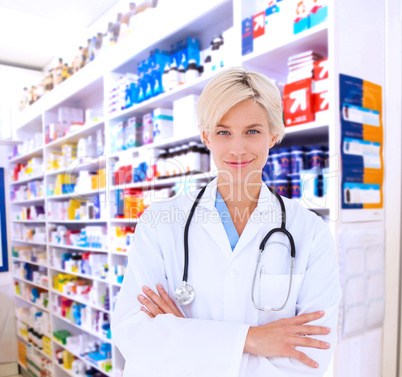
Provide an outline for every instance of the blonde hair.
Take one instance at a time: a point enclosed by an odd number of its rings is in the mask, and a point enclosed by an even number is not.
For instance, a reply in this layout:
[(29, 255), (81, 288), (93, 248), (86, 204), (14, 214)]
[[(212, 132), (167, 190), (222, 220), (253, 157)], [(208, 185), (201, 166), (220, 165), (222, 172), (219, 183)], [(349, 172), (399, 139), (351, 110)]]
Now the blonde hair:
[(227, 112), (235, 105), (245, 100), (250, 99), (262, 106), (266, 113), (271, 136), (278, 136), (276, 143), (278, 143), (282, 140), (285, 133), (285, 127), (283, 121), (282, 106), (282, 102), (279, 90), (272, 82), (271, 80), (261, 73), (251, 71), (247, 71), (242, 67), (233, 67), (225, 70), (219, 73), (209, 81), (203, 90), (198, 100), (197, 107), (197, 112), (201, 141), (205, 142), (203, 136), (203, 130), (207, 133), (213, 131)]

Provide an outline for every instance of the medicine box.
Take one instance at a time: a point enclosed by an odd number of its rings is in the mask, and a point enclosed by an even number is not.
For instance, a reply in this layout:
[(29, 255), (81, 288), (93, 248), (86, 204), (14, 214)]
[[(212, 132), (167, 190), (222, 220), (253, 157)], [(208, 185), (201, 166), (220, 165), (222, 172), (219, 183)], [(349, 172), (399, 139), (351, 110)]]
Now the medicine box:
[(283, 98), (285, 118), (285, 123), (286, 127), (311, 122), (315, 121), (314, 108), (314, 96), (312, 92), (312, 78), (308, 78), (291, 83), (285, 85)]
[(189, 95), (173, 102), (173, 114), (174, 132), (173, 130), (174, 137), (181, 137), (185, 135), (194, 135), (199, 131), (197, 115), (196, 114), (196, 107), (199, 96), (197, 95)]
[(154, 142), (167, 139), (173, 137), (173, 109), (168, 109), (158, 108), (153, 110), (152, 114), (153, 128), (153, 132)]
[(144, 145), (149, 144), (153, 142), (153, 130), (152, 115), (153, 114), (149, 113), (143, 116), (143, 123), (142, 144)]

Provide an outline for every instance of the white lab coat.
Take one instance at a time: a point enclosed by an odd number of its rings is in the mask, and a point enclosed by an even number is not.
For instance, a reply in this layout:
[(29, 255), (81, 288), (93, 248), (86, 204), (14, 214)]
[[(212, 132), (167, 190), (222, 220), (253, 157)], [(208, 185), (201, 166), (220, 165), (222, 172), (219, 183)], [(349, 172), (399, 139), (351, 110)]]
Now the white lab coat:
[[(270, 229), (280, 226), (281, 213), (278, 201), (263, 183), (261, 188), (258, 204), (247, 224), (233, 252), (226, 233), (215, 206), (217, 183), (216, 177), (209, 184), (194, 214), (189, 231), (189, 272), (188, 283), (194, 287), (196, 294), (194, 301), (181, 309), (186, 318), (178, 318), (170, 314), (160, 315), (153, 319), (140, 311), (141, 305), (137, 299), (143, 285), (147, 285), (156, 292), (156, 284), (160, 282), (174, 300), (174, 290), (181, 285), (184, 265), (184, 226), (189, 212), (198, 190), (162, 203), (152, 204), (144, 213), (136, 229), (134, 242), (128, 257), (128, 265), (112, 318), (112, 333), (116, 344), (126, 361), (124, 377), (260, 377), (322, 376), (327, 369), (336, 343), (336, 328), (341, 292), (332, 236), (326, 224), (317, 216), (294, 201), (284, 198), (287, 215), (286, 227), (293, 235), (296, 246), (295, 268), (291, 296), (285, 309), (279, 312), (264, 313), (256, 310), (251, 302), (251, 289), (260, 242)], [(332, 328), (330, 335), (314, 337), (330, 342), (331, 350), (321, 350), (310, 348), (298, 348), (321, 365), (318, 369), (311, 368), (294, 359), (282, 357), (268, 358), (243, 353), (246, 336), (250, 325), (255, 326), (317, 310), (325, 310), (325, 317), (312, 323)], [(262, 306), (281, 306), (286, 297), (289, 276), (290, 252), (283, 245), (285, 238), (282, 234), (275, 234), (271, 242), (267, 243), (262, 260), (264, 270), (255, 288), (255, 297)]]

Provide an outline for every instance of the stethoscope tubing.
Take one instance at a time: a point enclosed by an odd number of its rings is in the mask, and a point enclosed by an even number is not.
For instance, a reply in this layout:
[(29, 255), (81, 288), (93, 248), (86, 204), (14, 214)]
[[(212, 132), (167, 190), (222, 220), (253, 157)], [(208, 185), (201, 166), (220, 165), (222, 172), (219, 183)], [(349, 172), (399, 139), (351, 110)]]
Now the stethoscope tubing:
[[(289, 299), (292, 285), (294, 264), (296, 254), (295, 245), (293, 237), (286, 228), (286, 212), (283, 200), (277, 192), (268, 186), (268, 188), (272, 194), (276, 197), (280, 205), (282, 217), (281, 218), (281, 228), (275, 228), (268, 232), (261, 242), (259, 249), (259, 254), (257, 260), (257, 264), (254, 275), (252, 285), (252, 301), (255, 308), (261, 311), (269, 312), (272, 311), (280, 311), (286, 306)], [(266, 241), (275, 233), (283, 233), (289, 240), (291, 252), (291, 263), (289, 279), (289, 286), (286, 299), (283, 305), (277, 308), (269, 307), (264, 308), (257, 305), (254, 298), (254, 291), (258, 270), (261, 272), (258, 268), (263, 251), (264, 252)], [(199, 192), (192, 206), (186, 222), (184, 233), (184, 266), (182, 284), (182, 289), (187, 293), (186, 286), (191, 290), (192, 298), (186, 303), (190, 303), (194, 297), (194, 291), (192, 287), (187, 284), (188, 276), (189, 255), (188, 236), (190, 223), (199, 202), (206, 189), (207, 185), (206, 185)], [(179, 287), (176, 291), (180, 290)]]

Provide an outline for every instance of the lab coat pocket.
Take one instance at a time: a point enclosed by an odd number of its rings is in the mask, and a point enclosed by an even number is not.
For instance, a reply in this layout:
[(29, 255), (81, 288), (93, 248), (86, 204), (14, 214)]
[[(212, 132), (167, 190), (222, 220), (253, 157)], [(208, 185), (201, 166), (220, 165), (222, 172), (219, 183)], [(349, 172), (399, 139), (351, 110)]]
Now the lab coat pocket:
[[(256, 296), (259, 301), (255, 303), (261, 307), (280, 308), (285, 302), (288, 294), (290, 277), (289, 274), (281, 275), (261, 274), (259, 284), (259, 294)], [(259, 318), (259, 325), (263, 325), (283, 318), (289, 318), (296, 315), (296, 306), (297, 300), (303, 279), (304, 275), (302, 274), (293, 274), (291, 289), (288, 301), (286, 305), (282, 310), (278, 311), (265, 312), (261, 311)]]

